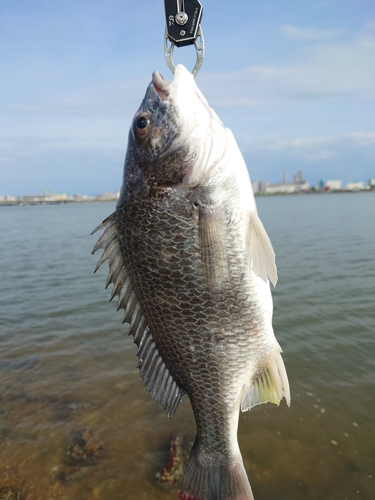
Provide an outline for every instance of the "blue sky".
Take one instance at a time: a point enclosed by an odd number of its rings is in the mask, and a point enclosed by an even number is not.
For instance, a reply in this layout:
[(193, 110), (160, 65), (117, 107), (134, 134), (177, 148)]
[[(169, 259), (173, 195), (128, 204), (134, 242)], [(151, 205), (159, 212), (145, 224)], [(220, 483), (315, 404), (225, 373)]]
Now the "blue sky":
[[(299, 169), (313, 185), (321, 179), (340, 179), (345, 182), (375, 178), (375, 0), (326, 0), (202, 0), (204, 11), (202, 24), (206, 45), (206, 58), (196, 81), (226, 126), (233, 131), (247, 163), (252, 180), (280, 181), (285, 170), (291, 177)], [(57, 192), (96, 194), (120, 189), (129, 126), (155, 68), (171, 81), (172, 76), (163, 58), (164, 6), (163, 0), (2, 0), (0, 6), (0, 195), (38, 194), (47, 189)], [(175, 50), (175, 61), (193, 67), (194, 55), (192, 46)]]

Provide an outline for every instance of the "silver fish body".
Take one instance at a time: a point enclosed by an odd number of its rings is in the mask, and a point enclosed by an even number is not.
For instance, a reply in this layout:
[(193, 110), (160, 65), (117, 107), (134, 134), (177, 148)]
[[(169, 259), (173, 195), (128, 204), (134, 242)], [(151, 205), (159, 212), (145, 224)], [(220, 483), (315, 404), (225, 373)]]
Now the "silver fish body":
[(237, 442), (239, 409), (246, 410), (257, 404), (269, 401), (279, 404), (283, 396), (290, 402), (288, 379), (272, 327), (272, 300), (268, 278), (275, 284), (277, 279), (273, 249), (257, 213), (247, 169), (231, 132), (225, 128), (198, 89), (192, 76), (183, 66), (177, 66), (174, 81), (170, 85), (156, 72), (130, 129), (122, 189), (115, 213), (97, 228), (106, 228), (93, 251), (104, 249), (99, 265), (105, 260), (109, 260), (110, 268), (107, 284), (114, 283), (113, 296), (118, 295), (118, 306), (125, 311), (124, 320), (130, 323), (135, 342), (138, 346), (138, 365), (144, 384), (154, 398), (173, 416), (185, 393), (189, 395), (197, 426), (197, 435), (180, 488), (179, 499), (184, 500), (247, 500), (253, 498)]

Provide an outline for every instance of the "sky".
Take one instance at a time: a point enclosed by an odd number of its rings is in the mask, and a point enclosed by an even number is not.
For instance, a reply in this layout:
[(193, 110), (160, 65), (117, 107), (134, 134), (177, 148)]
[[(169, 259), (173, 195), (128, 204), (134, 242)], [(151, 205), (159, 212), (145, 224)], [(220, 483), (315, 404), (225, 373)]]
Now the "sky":
[[(375, 178), (375, 1), (368, 0), (201, 0), (203, 7), (202, 27), (206, 46), (205, 61), (196, 79), (198, 85), (225, 125), (233, 131), (244, 157), (252, 180), (281, 181), (286, 171), (290, 180), (299, 169), (312, 186), (323, 180), (339, 179), (345, 183)], [(0, 195), (40, 194), (47, 189), (57, 193), (93, 195), (120, 189), (129, 127), (155, 69), (171, 81), (173, 77), (164, 60), (163, 41), (165, 25), (163, 0), (0, 0)], [(175, 48), (174, 59), (192, 69), (195, 58), (193, 47)]]

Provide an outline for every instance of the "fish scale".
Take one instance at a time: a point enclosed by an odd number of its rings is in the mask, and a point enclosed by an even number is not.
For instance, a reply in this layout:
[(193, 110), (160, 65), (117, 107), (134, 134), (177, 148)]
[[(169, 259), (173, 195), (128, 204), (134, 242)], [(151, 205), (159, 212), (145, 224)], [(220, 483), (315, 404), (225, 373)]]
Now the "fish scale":
[[(200, 440), (208, 450), (228, 454), (228, 443), (224, 441), (232, 438), (227, 430), (234, 411), (238, 415), (239, 408), (238, 401), (243, 386), (238, 384), (238, 378), (245, 379), (250, 370), (251, 354), (254, 349), (251, 334), (252, 324), (257, 317), (261, 320), (261, 312), (254, 312), (256, 305), (252, 299), (251, 286), (242, 279), (246, 264), (244, 254), (235, 248), (232, 237), (233, 229), (228, 234), (228, 257), (237, 262), (226, 285), (228, 292), (212, 293), (205, 285), (205, 270), (200, 264), (197, 225), (192, 215), (191, 202), (183, 207), (177, 194), (175, 203), (173, 194), (168, 193), (168, 205), (161, 196), (155, 200), (148, 198), (132, 198), (117, 207), (116, 216), (121, 252), (139, 302), (148, 319), (148, 324), (153, 338), (160, 352), (181, 388), (188, 393), (196, 416)], [(164, 238), (155, 238), (152, 230), (139, 234), (138, 227), (158, 228), (163, 234)], [(224, 394), (225, 399), (221, 406), (217, 399), (218, 391)], [(171, 266), (172, 256), (178, 257), (178, 264)], [(191, 262), (197, 262), (195, 272), (191, 270)], [(264, 350), (272, 351), (272, 345), (267, 345)], [(186, 209), (178, 213), (175, 207)], [(190, 345), (196, 346), (194, 353), (190, 349)], [(219, 431), (222, 439), (216, 439)], [(186, 274), (185, 266), (190, 270)]]
[(158, 73), (154, 74), (130, 131), (121, 193), (115, 212), (96, 229), (105, 229), (94, 250), (104, 249), (98, 267), (107, 259), (110, 267), (106, 284), (113, 283), (112, 297), (118, 296), (118, 308), (124, 309), (124, 321), (130, 323), (130, 331), (138, 348), (138, 367), (145, 387), (172, 419), (185, 393), (189, 396), (197, 426), (197, 434), (180, 487), (179, 500), (253, 500), (237, 441), (238, 412), (269, 401), (279, 404), (283, 396), (290, 402), (288, 379), (272, 327), (272, 301), (268, 279), (276, 284), (277, 276), (272, 246), (257, 213), (247, 169), (233, 137), (209, 106), (185, 68), (177, 66), (174, 81), (169, 85)]

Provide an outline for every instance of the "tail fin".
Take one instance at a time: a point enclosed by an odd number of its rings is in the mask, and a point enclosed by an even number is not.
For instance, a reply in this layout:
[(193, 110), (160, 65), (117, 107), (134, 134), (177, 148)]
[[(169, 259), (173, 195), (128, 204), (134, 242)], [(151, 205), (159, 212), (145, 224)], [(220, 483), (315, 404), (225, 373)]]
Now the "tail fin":
[(194, 443), (185, 471), (181, 484), (179, 492), (179, 500), (254, 500), (254, 499), (240, 453), (228, 463), (223, 461), (216, 463), (212, 460), (208, 461), (200, 458), (197, 447)]

